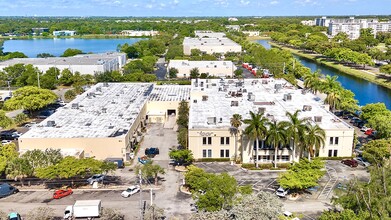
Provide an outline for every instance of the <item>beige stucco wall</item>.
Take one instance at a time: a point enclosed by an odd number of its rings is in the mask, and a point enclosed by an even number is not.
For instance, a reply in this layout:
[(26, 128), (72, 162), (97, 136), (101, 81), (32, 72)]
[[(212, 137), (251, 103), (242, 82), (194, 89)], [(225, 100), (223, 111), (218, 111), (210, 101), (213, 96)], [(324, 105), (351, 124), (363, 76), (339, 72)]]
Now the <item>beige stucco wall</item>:
[(186, 55), (190, 55), (192, 49), (198, 49), (203, 52), (205, 52), (208, 54), (219, 53), (236, 52), (241, 52), (242, 49), (240, 45), (219, 45), (221, 46), (215, 45), (216, 46), (208, 45), (185, 45), (183, 46), (184, 54)]
[[(200, 75), (202, 73), (206, 73), (210, 76), (223, 77), (233, 77), (233, 73), (236, 69), (235, 65), (220, 66), (215, 68), (214, 68), (212, 64), (211, 67), (207, 68), (206, 67), (200, 68), (199, 69), (198, 67)], [(186, 78), (190, 77), (190, 71), (195, 67), (193, 66), (173, 66), (178, 70), (177, 77), (178, 78)], [(167, 69), (168, 72), (171, 67), (170, 64)]]
[(145, 106), (147, 107), (146, 114), (148, 114), (148, 123), (164, 123), (167, 119), (170, 116), (166, 114), (168, 110), (176, 110), (175, 120), (176, 118), (178, 113), (178, 109), (180, 101), (148, 101), (147, 105)]
[[(338, 152), (337, 156), (340, 157), (348, 157), (352, 156), (353, 144), (354, 135), (354, 131), (355, 130), (351, 129), (350, 130), (346, 129), (347, 130), (325, 130), (326, 134), (325, 145), (325, 147), (320, 149), (319, 156), (322, 157), (328, 157), (328, 154), (329, 150), (338, 150)], [(330, 137), (339, 137), (338, 145), (329, 143)]]

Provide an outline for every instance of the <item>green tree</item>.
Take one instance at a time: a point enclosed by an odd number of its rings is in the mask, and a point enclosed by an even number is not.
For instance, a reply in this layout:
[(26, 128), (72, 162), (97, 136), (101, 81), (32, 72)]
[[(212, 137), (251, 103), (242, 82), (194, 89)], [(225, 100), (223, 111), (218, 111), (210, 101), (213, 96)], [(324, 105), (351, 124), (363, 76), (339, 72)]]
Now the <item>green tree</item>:
[(368, 104), (362, 107), (361, 109), (362, 113), (360, 117), (364, 120), (368, 120), (372, 117), (376, 115), (382, 115), (386, 114), (389, 110), (387, 108), (384, 103), (371, 103), (373, 104)]
[(243, 75), (243, 69), (239, 68), (235, 70), (234, 73), (237, 78), (241, 78)]
[(255, 160), (256, 164), (256, 168), (258, 168), (258, 160), (259, 142), (265, 138), (267, 133), (267, 129), (265, 125), (268, 120), (268, 119), (263, 116), (263, 114), (255, 113), (251, 111), (250, 112), (250, 119), (246, 119), (243, 121), (247, 126), (244, 131), (244, 134), (248, 136), (250, 140), (251, 140), (255, 141), (256, 147), (255, 152), (256, 150), (256, 158)]
[(382, 65), (380, 68), (380, 72), (383, 73), (387, 74), (391, 74), (391, 64), (386, 64), (388, 65)]
[(15, 144), (11, 143), (11, 144), (4, 145), (1, 147), (0, 148), (0, 174), (2, 174), (6, 169), (8, 161), (10, 161), (17, 158), (18, 156), (18, 152), (17, 152)]
[(194, 68), (190, 70), (190, 77), (193, 78), (198, 78), (200, 76), (199, 69), (198, 68)]
[(33, 172), (32, 168), (27, 160), (22, 158), (15, 158), (7, 162), (7, 166), (5, 171), (7, 178), (14, 179), (16, 182), (19, 178), (19, 180), (23, 180), (25, 177), (32, 176)]
[(77, 49), (68, 48), (68, 50), (67, 48), (61, 56), (62, 57), (69, 57), (74, 56), (79, 54), (83, 54), (83, 52), (81, 50)]
[(164, 209), (158, 207), (154, 204), (149, 206), (148, 207), (145, 211), (143, 218), (145, 220), (157, 220), (164, 219), (167, 217), (164, 214)]
[(386, 160), (390, 158), (391, 154), (391, 139), (379, 139), (377, 140), (373, 140), (369, 142), (363, 146), (363, 157), (367, 159), (370, 163), (375, 164), (379, 165), (377, 166), (382, 166)]
[(368, 123), (367, 123), (371, 128), (376, 130), (376, 138), (390, 138), (391, 136), (391, 111), (387, 111), (381, 114), (377, 114), (372, 116), (368, 119)]
[(311, 161), (311, 157), (315, 157), (316, 155), (319, 151), (319, 149), (325, 145), (325, 140), (326, 136), (325, 132), (319, 125), (315, 124), (314, 125), (308, 124), (304, 137), (304, 143), (306, 146), (306, 148), (308, 156), (308, 160)]
[(11, 124), (12, 126), (14, 122), (11, 118), (7, 117), (5, 111), (1, 110), (0, 111), (0, 127), (4, 129), (5, 128), (7, 128), (11, 126)]
[(60, 74), (60, 70), (58, 68), (54, 67), (50, 67), (41, 77), (40, 80), (40, 84), (42, 88), (47, 89), (55, 89), (58, 83), (58, 78)]
[(178, 129), (177, 140), (180, 145), (186, 147), (184, 148), (188, 148), (188, 129), (186, 127), (182, 127)]
[(54, 220), (55, 218), (54, 209), (49, 207), (38, 207), (29, 211), (27, 215), (27, 219), (32, 220)]
[(169, 78), (176, 78), (178, 73), (178, 69), (176, 68), (170, 68), (169, 71)]
[(158, 183), (158, 175), (161, 174), (165, 174), (165, 170), (161, 166), (157, 164), (153, 164), (153, 161), (150, 161), (145, 164), (140, 166), (136, 169), (136, 173), (139, 173), (140, 169), (143, 177), (147, 179), (154, 178), (154, 182), (157, 187)]
[(277, 179), (277, 181), (283, 188), (288, 189), (300, 191), (318, 185), (318, 180), (325, 174), (324, 167), (324, 162), (316, 158), (310, 162), (307, 158), (302, 158), (299, 163), (295, 163), (291, 166), (287, 172), (281, 173)]
[(275, 151), (274, 154), (274, 167), (277, 168), (277, 162), (278, 148), (286, 143), (287, 139), (286, 129), (287, 123), (283, 121), (278, 122), (274, 120), (274, 121), (266, 123), (268, 128), (266, 138), (265, 140), (267, 144), (272, 145), (273, 145)]
[(178, 112), (177, 123), (179, 127), (180, 128), (185, 127), (183, 128), (188, 128), (189, 116), (189, 106), (187, 101), (183, 100), (179, 103)]
[[(238, 143), (238, 135), (240, 132), (239, 128), (242, 124), (242, 116), (239, 114), (233, 114), (231, 119), (230, 120), (230, 125), (231, 125), (230, 129), (230, 133), (234, 135), (235, 139), (235, 148), (234, 157), (234, 161), (237, 161), (238, 159), (237, 153), (238, 149), (237, 145)], [(243, 152), (242, 155), (243, 157)]]
[(33, 174), (35, 174), (35, 171), (39, 168), (45, 168), (59, 163), (63, 158), (60, 152), (60, 149), (47, 149), (44, 151), (37, 149), (33, 149), (35, 150), (30, 150), (24, 153), (21, 157), (21, 158), (26, 160), (29, 164), (31, 168)]
[(102, 215), (100, 217), (101, 220), (125, 220), (125, 216), (120, 212), (118, 210), (104, 207), (103, 209), (102, 207)]
[(40, 109), (54, 102), (57, 98), (57, 96), (51, 91), (46, 89), (42, 89), (32, 86), (25, 86), (27, 87), (20, 88), (16, 90), (13, 94), (13, 97), (5, 102), (5, 107), (10, 110), (21, 109), (29, 110), (32, 111)]
[(68, 68), (62, 70), (58, 81), (61, 85), (69, 86), (73, 84), (74, 80), (73, 78), (73, 74)]
[(319, 220), (361, 220), (370, 218), (369, 213), (360, 211), (359, 213), (356, 213), (352, 210), (348, 209), (344, 209), (343, 211), (337, 212), (332, 210), (323, 212), (319, 218)]
[(42, 58), (55, 57), (54, 55), (47, 53), (39, 53), (38, 55), (37, 53), (37, 58)]
[(77, 95), (74, 89), (69, 89), (71, 90), (67, 90), (64, 95), (64, 98), (68, 101), (70, 101), (76, 98)]
[(308, 74), (304, 75), (304, 87), (307, 88), (311, 89), (314, 94), (316, 94), (321, 88), (321, 81), (320, 79), (321, 75), (320, 71), (315, 71), (315, 72)]
[(192, 162), (194, 158), (192, 152), (192, 151), (185, 149), (183, 150), (171, 150), (169, 154), (169, 156), (170, 158), (183, 163), (190, 163)]
[(23, 113), (20, 113), (16, 115), (14, 120), (17, 125), (20, 125), (28, 121), (28, 117), (27, 115)]

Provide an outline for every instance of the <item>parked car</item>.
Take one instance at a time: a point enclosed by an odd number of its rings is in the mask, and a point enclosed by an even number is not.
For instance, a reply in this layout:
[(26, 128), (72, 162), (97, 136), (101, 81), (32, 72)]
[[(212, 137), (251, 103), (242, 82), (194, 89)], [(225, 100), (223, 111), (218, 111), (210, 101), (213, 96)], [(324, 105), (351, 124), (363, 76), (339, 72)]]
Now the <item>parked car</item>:
[(20, 136), (12, 133), (14, 132), (4, 131), (0, 133), (0, 136), (1, 140), (17, 140), (19, 137)]
[(371, 128), (365, 127), (367, 126), (362, 126), (360, 130), (361, 131), (365, 132)]
[(140, 186), (138, 185), (133, 185), (129, 187), (128, 186), (127, 190), (123, 191), (121, 194), (121, 196), (126, 198), (131, 196), (135, 194), (140, 191)]
[(35, 122), (31, 122), (26, 124), (23, 126), (28, 128), (36, 126), (38, 124)]
[(340, 162), (348, 166), (352, 167), (356, 167), (358, 166), (358, 162), (356, 160), (352, 159), (345, 159)]
[(71, 188), (67, 188), (69, 189), (64, 189), (56, 190), (53, 195), (53, 199), (60, 199), (69, 195), (73, 194), (73, 192)]
[(98, 182), (98, 183), (103, 181), (105, 177), (105, 175), (101, 174), (96, 174), (91, 177), (87, 179), (88, 183), (92, 185), (94, 182)]
[(365, 159), (361, 157), (358, 157), (353, 160), (356, 160), (358, 163), (359, 164), (363, 166), (366, 167), (370, 166), (370, 163), (365, 160)]
[(15, 212), (13, 212), (8, 215), (8, 220), (22, 220), (22, 219), (19, 213)]
[(12, 141), (8, 140), (2, 140), (1, 143), (2, 145), (6, 145), (12, 143)]
[(159, 148), (146, 148), (145, 153), (145, 155), (158, 155), (159, 153)]
[(114, 163), (115, 165), (116, 163), (117, 168), (124, 168), (125, 166), (123, 158), (106, 158), (105, 161)]
[(12, 186), (7, 183), (0, 183), (0, 198), (6, 197), (8, 196), (16, 193), (20, 191), (16, 188)]
[(276, 195), (280, 197), (287, 197), (285, 196), (289, 193), (289, 189), (285, 189), (281, 187), (279, 187), (276, 192)]
[(146, 156), (141, 156), (143, 157), (138, 157), (138, 161), (142, 164), (145, 164), (151, 160)]
[(369, 128), (369, 130), (368, 128), (365, 132), (365, 134), (369, 136), (369, 135), (373, 135), (371, 134), (375, 131), (374, 130)]

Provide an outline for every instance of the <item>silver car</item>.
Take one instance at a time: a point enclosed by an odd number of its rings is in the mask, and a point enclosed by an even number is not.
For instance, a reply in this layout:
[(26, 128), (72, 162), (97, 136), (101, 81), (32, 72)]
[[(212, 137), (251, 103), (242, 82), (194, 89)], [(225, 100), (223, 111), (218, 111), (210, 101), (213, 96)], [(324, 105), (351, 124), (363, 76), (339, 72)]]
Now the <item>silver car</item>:
[(357, 164), (363, 165), (361, 166), (367, 167), (371, 165), (370, 163), (366, 161), (362, 158), (360, 157), (358, 157), (353, 160), (355, 160), (359, 163)]

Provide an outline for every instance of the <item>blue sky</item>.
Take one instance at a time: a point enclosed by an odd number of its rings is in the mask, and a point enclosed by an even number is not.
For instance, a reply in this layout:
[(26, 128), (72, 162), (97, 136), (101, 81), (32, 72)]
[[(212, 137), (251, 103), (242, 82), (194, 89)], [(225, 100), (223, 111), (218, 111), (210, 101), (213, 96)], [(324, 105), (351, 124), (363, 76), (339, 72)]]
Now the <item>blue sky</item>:
[(284, 16), (307, 15), (384, 15), (391, 14), (391, 0), (0, 0), (0, 16), (142, 16), (166, 16), (170, 17), (181, 16)]

